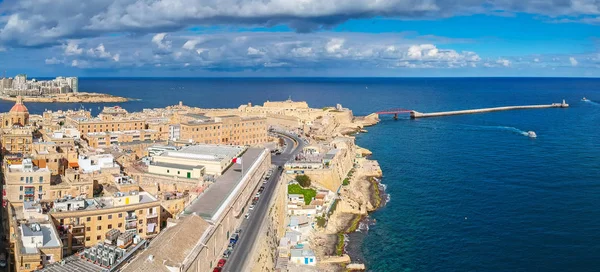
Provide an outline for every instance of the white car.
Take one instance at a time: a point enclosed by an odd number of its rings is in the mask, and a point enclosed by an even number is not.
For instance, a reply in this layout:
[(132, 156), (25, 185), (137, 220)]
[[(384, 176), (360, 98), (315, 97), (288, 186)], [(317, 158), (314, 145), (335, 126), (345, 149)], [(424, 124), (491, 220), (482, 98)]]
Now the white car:
[(255, 207), (255, 205), (250, 205), (249, 208), (249, 210), (253, 210)]
[(250, 217), (250, 213), (246, 213), (244, 217), (246, 219), (248, 219)]

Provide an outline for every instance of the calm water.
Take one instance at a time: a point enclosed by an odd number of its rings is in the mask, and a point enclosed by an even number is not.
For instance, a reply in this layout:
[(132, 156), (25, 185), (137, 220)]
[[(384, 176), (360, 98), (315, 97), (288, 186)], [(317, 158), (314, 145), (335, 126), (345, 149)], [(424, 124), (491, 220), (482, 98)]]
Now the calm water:
[[(571, 108), (516, 111), (415, 120), (403, 119), (395, 121), (388, 117), (358, 138), (358, 144), (371, 149), (382, 167), (391, 201), (387, 206), (371, 215), (378, 222), (371, 229), (362, 246), (367, 265), (373, 271), (596, 271), (600, 265), (600, 112), (600, 104), (579, 101), (583, 96), (600, 103), (600, 80), (596, 79), (504, 79), (135, 79), (79, 79), (82, 91), (101, 92), (143, 99), (121, 104), (129, 110), (139, 110), (145, 107), (162, 107), (183, 100), (185, 104), (202, 107), (233, 107), (250, 102), (257, 104), (267, 100), (284, 100), (290, 96), (295, 100), (306, 100), (313, 108), (340, 103), (360, 115), (387, 108), (406, 108), (424, 112), (508, 105), (547, 104), (566, 99)], [(98, 114), (98, 105), (29, 104), (30, 111), (38, 113), (45, 109), (85, 107)], [(533, 140), (521, 134), (530, 130), (535, 131), (539, 137)], [(0, 111), (7, 111), (13, 103), (1, 102)]]

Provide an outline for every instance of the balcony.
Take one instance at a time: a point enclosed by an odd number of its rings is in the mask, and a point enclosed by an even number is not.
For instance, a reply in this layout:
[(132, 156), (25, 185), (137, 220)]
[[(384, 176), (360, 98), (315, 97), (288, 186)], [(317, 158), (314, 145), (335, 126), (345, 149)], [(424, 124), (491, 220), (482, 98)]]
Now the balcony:
[(125, 217), (125, 221), (133, 221), (137, 220), (137, 216), (134, 214), (130, 214), (132, 215), (128, 215)]
[(153, 213), (151, 214), (147, 214), (146, 217), (147, 219), (151, 218), (155, 218), (159, 216), (158, 215), (157, 213)]
[(125, 227), (126, 230), (137, 229), (137, 222), (130, 222), (126, 224)]

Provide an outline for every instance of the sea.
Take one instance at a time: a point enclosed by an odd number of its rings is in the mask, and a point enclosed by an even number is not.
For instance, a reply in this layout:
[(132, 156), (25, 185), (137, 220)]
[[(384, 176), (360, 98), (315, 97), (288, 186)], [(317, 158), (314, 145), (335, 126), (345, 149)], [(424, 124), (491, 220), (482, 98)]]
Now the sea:
[[(289, 99), (308, 102), (314, 108), (340, 104), (353, 110), (355, 115), (366, 115), (377, 111), (397, 108), (428, 112), (514, 105), (547, 104), (566, 101), (571, 107), (512, 111), (411, 120), (407, 114), (401, 114), (397, 120), (383, 114), (378, 125), (367, 128), (368, 132), (357, 135), (357, 144), (371, 150), (381, 166), (384, 174), (382, 181), (390, 200), (384, 207), (370, 215), (368, 232), (348, 248), (367, 265), (369, 271), (600, 271), (600, 79), (584, 78), (216, 78), (209, 79), (156, 78), (80, 78), (80, 91), (100, 92), (140, 99), (118, 104), (130, 111), (173, 105), (181, 101), (186, 105), (208, 108), (236, 107), (245, 103), (260, 104), (267, 100), (275, 101)], [(117, 104), (60, 104), (26, 103), (32, 113), (40, 113), (46, 109), (91, 109), (95, 115), (104, 107)], [(0, 102), (0, 112), (8, 111), (13, 102)], [(535, 131), (537, 138), (526, 137), (527, 131)], [(581, 101), (586, 96), (590, 101)]]

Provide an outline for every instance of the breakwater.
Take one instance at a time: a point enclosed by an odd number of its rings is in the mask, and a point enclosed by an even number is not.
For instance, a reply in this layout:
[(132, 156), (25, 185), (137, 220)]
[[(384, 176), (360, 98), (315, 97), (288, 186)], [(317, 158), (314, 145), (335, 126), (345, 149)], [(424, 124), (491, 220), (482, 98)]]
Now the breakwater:
[(456, 115), (471, 114), (483, 113), (501, 111), (513, 110), (532, 109), (555, 108), (566, 108), (570, 106), (563, 99), (562, 103), (555, 103), (547, 105), (535, 105), (513, 106), (496, 107), (490, 108), (475, 109), (452, 111), (439, 112), (427, 113), (423, 113), (415, 111), (411, 111), (410, 114), (411, 118), (417, 118), (436, 117)]

